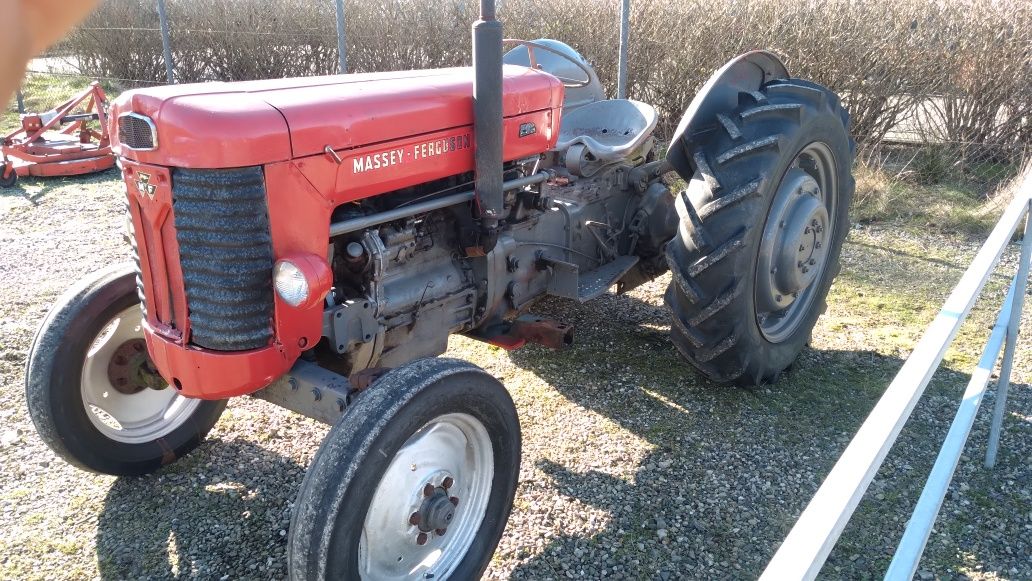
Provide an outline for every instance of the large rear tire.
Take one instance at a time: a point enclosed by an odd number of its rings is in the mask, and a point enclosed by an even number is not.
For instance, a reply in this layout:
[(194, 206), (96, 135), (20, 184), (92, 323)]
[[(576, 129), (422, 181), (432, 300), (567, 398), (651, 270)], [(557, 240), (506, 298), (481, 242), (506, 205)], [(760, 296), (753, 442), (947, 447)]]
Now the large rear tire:
[(56, 301), (37, 334), (30, 349), (26, 373), (26, 394), (29, 414), (42, 440), (64, 460), (82, 469), (113, 475), (140, 475), (153, 472), (198, 447), (226, 407), (226, 401), (204, 401), (185, 398), (170, 387), (150, 366), (143, 337), (140, 309), (133, 266), (127, 262), (88, 275)]
[(825, 298), (839, 269), (839, 252), (848, 228), (848, 210), (855, 185), (851, 172), (855, 145), (847, 133), (848, 115), (835, 94), (816, 83), (795, 79), (771, 81), (757, 91), (740, 93), (738, 108), (716, 115), (711, 136), (686, 142), (694, 171), (686, 190), (680, 193), (675, 203), (681, 220), (677, 236), (667, 246), (667, 260), (673, 276), (665, 298), (672, 313), (671, 339), (681, 354), (706, 377), (715, 382), (749, 386), (773, 382), (793, 362), (809, 339), (815, 322), (826, 308)]
[(325, 438), (304, 479), (294, 508), (288, 544), (289, 578), (300, 580), (347, 579), (477, 579), (484, 573), (504, 529), (513, 503), (520, 462), (520, 427), (512, 399), (498, 380), (470, 363), (444, 358), (419, 360), (388, 372), (363, 391)]

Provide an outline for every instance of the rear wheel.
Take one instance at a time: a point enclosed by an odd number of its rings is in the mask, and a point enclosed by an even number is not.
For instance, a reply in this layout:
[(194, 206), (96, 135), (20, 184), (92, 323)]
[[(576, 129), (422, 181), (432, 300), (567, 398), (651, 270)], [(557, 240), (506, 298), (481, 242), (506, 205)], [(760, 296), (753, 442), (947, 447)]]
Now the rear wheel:
[(673, 277), (665, 299), (672, 312), (672, 341), (685, 358), (710, 380), (747, 386), (771, 382), (792, 363), (807, 341), (818, 317), (825, 309), (828, 290), (839, 269), (839, 252), (848, 228), (848, 211), (854, 187), (851, 170), (855, 145), (847, 134), (848, 116), (835, 94), (818, 84), (794, 79), (769, 82), (759, 91), (740, 93), (738, 108), (718, 115), (713, 121), (716, 130), (708, 139), (696, 140), (690, 152), (694, 173), (676, 201), (681, 221), (677, 237), (667, 246), (667, 258)]
[(515, 407), (504, 387), (489, 374), (467, 362), (447, 359), (424, 359), (389, 372), (364, 391), (327, 435), (306, 475), (295, 506), (288, 548), (289, 571), (291, 579), (476, 579), (485, 571), (505, 526), (513, 503), (520, 462), (520, 432)]
[(138, 475), (152, 472), (196, 448), (223, 412), (226, 402), (185, 398), (172, 389), (151, 366), (143, 336), (141, 312), (132, 265), (124, 264), (93, 273), (59, 298), (47, 316), (30, 349), (26, 377), (26, 395), (30, 415), (42, 440), (63, 459), (80, 468), (113, 475)]

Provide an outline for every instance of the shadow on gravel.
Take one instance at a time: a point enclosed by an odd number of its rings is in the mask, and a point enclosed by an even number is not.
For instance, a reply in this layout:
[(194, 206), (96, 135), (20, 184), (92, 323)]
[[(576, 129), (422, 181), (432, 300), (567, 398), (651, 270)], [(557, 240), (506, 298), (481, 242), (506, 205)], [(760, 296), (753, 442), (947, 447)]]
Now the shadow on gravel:
[(7, 188), (0, 188), (0, 198), (22, 198), (34, 205), (38, 205), (42, 199), (55, 191), (71, 184), (80, 184), (87, 188), (92, 184), (110, 180), (118, 177), (117, 169), (112, 168), (97, 173), (79, 176), (63, 176), (42, 178), (38, 177), (21, 177), (13, 187)]
[[(776, 385), (751, 391), (708, 384), (683, 362), (667, 339), (668, 320), (665, 310), (632, 298), (609, 295), (589, 310), (556, 301), (543, 303), (535, 313), (573, 323), (579, 336), (571, 349), (556, 353), (533, 347), (509, 353), (513, 363), (532, 371), (574, 403), (605, 416), (655, 447), (628, 480), (596, 470), (579, 472), (545, 459), (536, 466), (552, 484), (521, 483), (521, 487), (542, 487), (610, 513), (609, 527), (591, 538), (558, 533), (541, 553), (516, 567), (514, 579), (552, 579), (560, 577), (674, 579), (756, 578), (902, 363), (899, 359), (865, 351), (817, 351), (808, 349)], [(896, 445), (911, 451), (888, 461), (864, 500), (870, 512), (859, 511), (825, 566), (825, 576), (868, 579), (884, 571), (955, 410), (967, 376), (946, 371), (947, 379), (929, 387), (928, 394), (943, 393), (934, 424), (915, 416)], [(948, 567), (954, 571), (970, 564), (957, 555)]]
[(208, 442), (191, 454), (150, 477), (116, 479), (107, 497), (97, 523), (98, 568), (102, 579), (207, 578), (217, 579), (228, 574), (232, 579), (251, 578), (284, 578), (286, 535), (290, 514), (290, 505), (302, 480), (304, 468), (287, 458), (247, 441), (215, 441)]

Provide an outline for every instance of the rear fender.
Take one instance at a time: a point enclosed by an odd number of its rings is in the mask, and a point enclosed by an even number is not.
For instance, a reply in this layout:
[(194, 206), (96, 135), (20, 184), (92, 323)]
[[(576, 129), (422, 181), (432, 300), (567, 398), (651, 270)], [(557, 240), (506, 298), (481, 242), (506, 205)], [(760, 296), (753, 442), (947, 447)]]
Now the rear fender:
[(691, 155), (693, 142), (705, 136), (718, 125), (717, 113), (728, 113), (738, 106), (739, 93), (759, 90), (765, 84), (773, 80), (790, 78), (787, 69), (775, 54), (763, 50), (749, 52), (735, 57), (712, 75), (692, 101), (682, 118), (673, 136), (667, 152), (667, 160), (682, 178), (690, 180), (695, 170)]

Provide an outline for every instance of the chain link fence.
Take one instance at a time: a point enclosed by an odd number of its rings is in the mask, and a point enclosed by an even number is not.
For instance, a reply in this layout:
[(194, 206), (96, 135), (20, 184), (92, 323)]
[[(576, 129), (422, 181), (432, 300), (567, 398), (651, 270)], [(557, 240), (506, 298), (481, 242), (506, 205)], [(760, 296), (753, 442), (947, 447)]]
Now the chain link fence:
[[(733, 56), (752, 49), (769, 48), (781, 55), (794, 75), (823, 83), (841, 94), (852, 115), (851, 131), (859, 143), (860, 202), (871, 196), (892, 199), (894, 190), (910, 185), (942, 187), (969, 196), (990, 195), (1016, 175), (1032, 144), (1032, 4), (1022, 0), (1000, 0), (990, 3), (961, 0), (774, 0), (654, 3), (631, 1), (627, 95), (654, 105), (662, 113), (661, 137), (669, 136), (685, 108), (711, 73)], [(221, 81), (334, 74), (345, 64), (350, 73), (469, 65), (470, 27), (478, 12), (474, 0), (105, 0), (94, 14), (46, 57), (33, 62), (23, 90), (28, 107), (48, 107), (45, 90), (98, 77), (110, 91), (173, 82)], [(592, 62), (608, 92), (616, 95), (620, 37), (620, 0), (499, 0), (499, 14), (509, 38), (557, 38), (574, 46)], [(163, 46), (162, 23), (167, 25), (167, 43)], [(338, 31), (338, 4), (344, 17)], [(3, 120), (9, 125), (14, 103)]]

